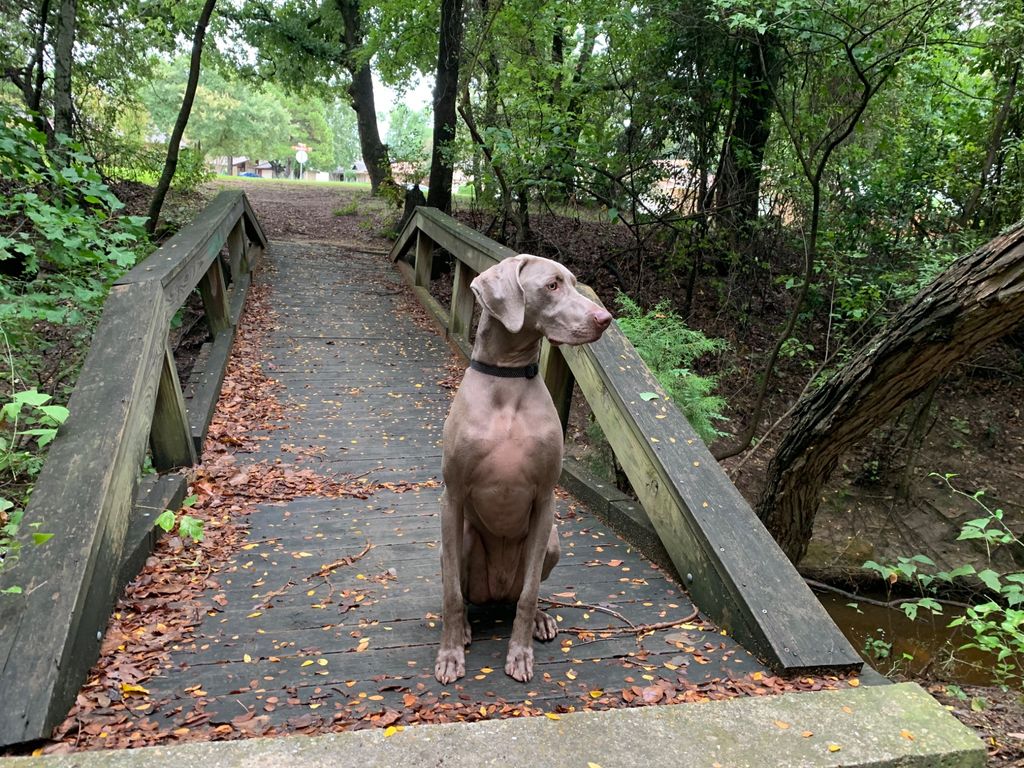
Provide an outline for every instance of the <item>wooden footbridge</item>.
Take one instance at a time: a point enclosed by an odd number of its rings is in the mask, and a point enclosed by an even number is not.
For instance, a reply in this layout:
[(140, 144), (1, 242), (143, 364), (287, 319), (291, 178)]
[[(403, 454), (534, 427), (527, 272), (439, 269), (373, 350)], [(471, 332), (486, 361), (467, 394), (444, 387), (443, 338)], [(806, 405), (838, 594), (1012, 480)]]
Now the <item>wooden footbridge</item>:
[[(419, 208), (388, 257), (325, 245), (268, 241), (243, 194), (224, 191), (193, 223), (114, 285), (63, 426), (34, 492), (28, 516), (56, 534), (48, 546), (25, 548), (17, 567), (3, 572), (24, 591), (0, 601), (0, 745), (19, 745), (58, 736), (83, 746), (150, 744), (165, 741), (474, 719), (705, 699), (797, 688), (847, 687), (841, 676), (861, 670), (859, 659), (615, 326), (592, 346), (543, 352), (544, 377), (564, 412), (575, 380), (599, 421), (647, 513), (631, 523), (655, 531), (685, 590), (611, 529), (621, 502), (595, 491), (590, 504), (560, 493), (557, 511), (563, 558), (542, 590), (562, 630), (554, 642), (536, 645), (536, 677), (523, 686), (501, 672), (512, 613), (497, 608), (471, 611), (474, 636), (463, 681), (445, 688), (431, 672), (440, 635), (439, 530), (441, 427), (451, 398), (453, 349), (468, 351), (473, 307), (468, 285), (473, 276), (511, 252), (435, 210)], [(261, 503), (212, 502), (207, 529), (230, 523), (244, 530), (218, 564), (180, 553), (175, 568), (198, 592), (152, 575), (155, 514), (178, 506), (187, 489), (188, 467), (201, 461), (232, 465), (220, 481), (234, 490), (275, 470), (282, 481), (301, 476), (304, 486)], [(201, 453), (250, 285), (261, 285), (262, 303), (271, 313), (257, 334), (262, 375), (275, 381), (276, 415), (254, 428), (237, 454)], [(213, 338), (183, 391), (167, 341), (170, 319), (197, 288)], [(444, 308), (426, 291), (435, 248), (455, 255), (453, 300)], [(133, 579), (135, 586), (115, 611), (137, 617), (130, 633), (104, 637), (117, 598)], [(108, 660), (142, 637), (148, 650), (143, 659)], [(169, 608), (191, 618), (170, 621)], [(148, 455), (156, 472), (141, 472)]]

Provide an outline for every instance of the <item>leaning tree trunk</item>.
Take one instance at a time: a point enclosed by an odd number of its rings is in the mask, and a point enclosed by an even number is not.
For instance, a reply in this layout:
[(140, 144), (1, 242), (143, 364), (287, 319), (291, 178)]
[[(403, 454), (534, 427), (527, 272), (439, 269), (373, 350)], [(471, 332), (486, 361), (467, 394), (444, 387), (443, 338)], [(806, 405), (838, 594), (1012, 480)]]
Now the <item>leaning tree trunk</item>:
[(959, 259), (924, 289), (870, 342), (820, 389), (804, 397), (795, 410), (792, 422), (768, 468), (767, 485), (758, 504), (758, 514), (787, 555), (795, 563), (805, 554), (822, 491), (843, 452), (884, 422), (953, 365), (1006, 334), (1024, 319), (1024, 227), (1020, 227)]
[(377, 193), (383, 184), (393, 184), (388, 148), (382, 141), (378, 129), (371, 70), (368, 62), (352, 73), (352, 81), (349, 90), (352, 105), (357, 114), (357, 124), (362, 156), (370, 178), (372, 192)]
[(188, 78), (179, 113), (170, 137), (165, 161), (162, 173), (150, 202), (146, 230), (151, 235), (155, 232), (162, 206), (176, 170), (181, 141), (188, 122), (196, 93), (201, 69), (201, 59), (206, 30), (213, 12), (216, 0), (206, 0), (195, 29), (192, 48)]
[(433, 143), (427, 204), (447, 213), (451, 212), (454, 163), (452, 147), (456, 135), (459, 74), (461, 46), (463, 27), (463, 0), (442, 0), (438, 55), (433, 105), (434, 109)]
[(336, 0), (336, 6), (343, 20), (343, 42), (346, 54), (346, 64), (351, 80), (348, 90), (351, 105), (357, 115), (357, 126), (362, 156), (370, 178), (372, 192), (376, 194), (383, 184), (393, 185), (388, 148), (381, 140), (378, 127), (370, 61), (362, 55), (363, 40), (362, 19), (360, 0)]

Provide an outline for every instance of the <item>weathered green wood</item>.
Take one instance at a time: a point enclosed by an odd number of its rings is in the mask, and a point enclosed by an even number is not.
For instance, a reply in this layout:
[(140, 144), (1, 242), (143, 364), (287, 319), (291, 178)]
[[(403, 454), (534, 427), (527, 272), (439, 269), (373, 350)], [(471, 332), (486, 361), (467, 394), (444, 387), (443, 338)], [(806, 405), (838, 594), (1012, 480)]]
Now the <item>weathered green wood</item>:
[(184, 302), (219, 254), (233, 228), (245, 209), (244, 195), (238, 191), (226, 191), (220, 193), (189, 225), (145, 260), (117, 281), (119, 285), (159, 280), (164, 292), (167, 323)]
[[(0, 587), (19, 585), (23, 594), (0, 602), (0, 691), (20, 691), (19, 699), (0, 709), (0, 746), (47, 737), (51, 726), (63, 717), (96, 654), (116, 591), (138, 565), (141, 542), (150, 538), (149, 520), (131, 515), (132, 498), (148, 440), (152, 446), (154, 464), (159, 470), (194, 463), (196, 448), (167, 338), (167, 323), (198, 283), (221, 347), (229, 348), (250, 280), (248, 271), (267, 241), (247, 201), (239, 191), (220, 194), (187, 228), (119, 280), (112, 289), (70, 403), (71, 416), (59, 432), (37, 483), (26, 518), (57, 534), (46, 546), (24, 548), (18, 566), (0, 573)], [(239, 276), (227, 295), (219, 254), (229, 236), (237, 252), (240, 243)], [(182, 489), (182, 477), (154, 480), (156, 490), (145, 491), (145, 498), (172, 498)], [(218, 391), (228, 355), (226, 351), (205, 368), (206, 379), (216, 378)], [(201, 428), (204, 434), (211, 407)]]
[(419, 207), (414, 214), (409, 220), (390, 250), (388, 257), (391, 261), (396, 262), (403, 258), (411, 247), (416, 243), (418, 235), (419, 229), (417, 217), (423, 208)]
[(558, 348), (554, 347), (545, 339), (542, 343), (540, 362), (540, 371), (559, 416), (564, 434), (567, 428), (574, 381), (570, 370), (564, 358)]
[(158, 388), (159, 374), (165, 355), (167, 315), (160, 284), (156, 281), (113, 286), (69, 406), (70, 416), (59, 431), (36, 485), (25, 518), (56, 536), (42, 547), (25, 546), (16, 567), (0, 571), (0, 586), (20, 585), (24, 594), (11, 599), (12, 609), (5, 608), (0, 679), (4, 705), (0, 710), (0, 744), (13, 744), (45, 737), (65, 715), (99, 650), (99, 641), (113, 603), (139, 469), (144, 456)]
[(474, 309), (474, 297), (470, 288), (470, 283), (476, 275), (463, 262), (457, 259), (455, 263), (448, 332), (453, 336), (469, 341)]
[(433, 244), (428, 237), (421, 232), (417, 238), (415, 258), (415, 285), (422, 287), (429, 287), (430, 283), (433, 259)]
[[(198, 284), (198, 288), (203, 302), (206, 321), (212, 335), (216, 337), (226, 331), (231, 325), (227, 291), (222, 264), (220, 258), (215, 258)], [(237, 274), (233, 266), (233, 274)]]
[(143, 477), (137, 489), (125, 542), (124, 554), (121, 562), (118, 592), (129, 582), (136, 577), (152, 552), (158, 537), (163, 531), (154, 525), (157, 518), (165, 509), (177, 510), (185, 496), (187, 485), (187, 478), (182, 474), (170, 474), (162, 475), (152, 474)]
[(229, 327), (212, 342), (204, 345), (197, 360), (197, 365), (193, 370), (185, 396), (185, 403), (190, 434), (197, 453), (201, 455), (204, 440), (218, 400), (235, 334), (252, 278), (251, 273), (245, 273), (233, 284), (229, 308)]
[(190, 435), (189, 424), (172, 350), (165, 344), (165, 352), (159, 376), (158, 390), (150, 433), (150, 443), (154, 468), (161, 472), (181, 467), (194, 465), (198, 457)]
[[(863, 663), (680, 412), (675, 407), (615, 323), (598, 342), (581, 347), (564, 347), (563, 353), (606, 436), (679, 573), (701, 608), (777, 670), (796, 673), (820, 670), (859, 669)], [(659, 397), (645, 402), (640, 393), (655, 392)], [(593, 292), (583, 286), (582, 291), (597, 301)]]
[[(249, 251), (256, 249), (261, 252), (268, 247), (269, 241), (258, 219), (255, 214), (247, 197), (243, 194), (242, 196), (245, 216), (245, 224), (246, 232), (251, 243)], [(251, 271), (256, 265), (256, 261), (250, 253), (249, 266)]]
[(204, 440), (217, 403), (234, 337), (234, 326), (214, 340), (210, 345), (205, 367), (201, 372), (193, 372), (192, 380), (189, 388), (192, 395), (186, 403), (188, 430), (197, 453), (201, 454)]
[(493, 241), (482, 234), (460, 224), (453, 218), (435, 209), (422, 207), (417, 209), (417, 215), (410, 224), (417, 226), (429, 236), (431, 240), (470, 266), (475, 273), (479, 274), (505, 258), (516, 255), (516, 251)]
[(249, 267), (247, 254), (248, 248), (248, 240), (246, 236), (244, 218), (241, 218), (236, 224), (229, 234), (227, 243), (228, 247), (231, 281), (237, 280), (240, 275), (249, 271)]

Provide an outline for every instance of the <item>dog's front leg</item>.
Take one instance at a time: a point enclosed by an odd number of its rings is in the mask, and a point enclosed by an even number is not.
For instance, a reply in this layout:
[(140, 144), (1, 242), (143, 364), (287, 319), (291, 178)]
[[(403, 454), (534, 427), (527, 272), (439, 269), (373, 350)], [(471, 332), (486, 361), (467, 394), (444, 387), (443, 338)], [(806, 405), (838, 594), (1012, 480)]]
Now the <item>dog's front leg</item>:
[(441, 526), (442, 614), (442, 639), (435, 666), (435, 677), (441, 684), (449, 684), (465, 675), (465, 645), (469, 640), (461, 578), (463, 551), (464, 521), (463, 502), (462, 498), (454, 498), (449, 488), (444, 490), (441, 499)]
[(547, 545), (554, 520), (554, 495), (549, 492), (534, 502), (526, 543), (526, 557), (523, 589), (519, 598), (504, 671), (519, 682), (528, 682), (533, 677), (533, 652), (532, 641), (538, 607), (538, 596)]

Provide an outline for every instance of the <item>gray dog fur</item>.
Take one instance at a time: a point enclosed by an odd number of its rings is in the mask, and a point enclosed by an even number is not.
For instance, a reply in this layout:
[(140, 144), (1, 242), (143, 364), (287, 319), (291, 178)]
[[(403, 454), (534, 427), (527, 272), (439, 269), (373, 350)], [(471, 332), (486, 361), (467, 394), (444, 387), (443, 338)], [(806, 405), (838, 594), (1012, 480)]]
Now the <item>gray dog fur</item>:
[[(442, 546), (442, 640), (435, 667), (435, 678), (445, 685), (465, 675), (465, 648), (472, 639), (465, 604), (513, 603), (517, 606), (505, 667), (506, 674), (524, 683), (533, 676), (533, 637), (546, 642), (557, 635), (556, 623), (538, 607), (538, 588), (559, 559), (559, 544), (554, 522), (554, 491), (561, 469), (563, 434), (557, 413), (542, 378), (500, 378), (469, 368), (465, 374), (445, 422), (443, 434), (443, 475), (446, 487), (441, 500)], [(503, 260), (475, 278), (470, 286), (482, 308), (472, 359), (494, 366), (521, 367), (537, 362), (543, 337), (553, 344), (583, 344), (597, 340), (612, 321), (611, 314), (576, 291), (576, 276), (557, 262), (525, 254)]]

